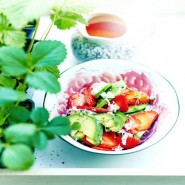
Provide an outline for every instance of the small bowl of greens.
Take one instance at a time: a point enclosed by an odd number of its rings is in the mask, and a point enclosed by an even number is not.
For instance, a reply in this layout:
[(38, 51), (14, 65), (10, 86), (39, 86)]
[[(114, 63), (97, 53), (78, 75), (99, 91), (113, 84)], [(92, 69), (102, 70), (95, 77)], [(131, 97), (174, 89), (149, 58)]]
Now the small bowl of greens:
[(178, 118), (179, 112), (179, 104), (178, 97), (171, 83), (162, 76), (149, 68), (135, 63), (131, 63), (123, 60), (117, 60), (112, 59), (108, 60), (96, 60), (74, 66), (61, 74), (60, 81), (63, 90), (56, 96), (47, 94), (43, 105), (50, 110), (52, 117), (59, 115), (68, 117), (72, 129), (70, 134), (66, 136), (60, 136), (65, 140), (71, 144), (79, 148), (90, 152), (108, 154), (124, 154), (138, 151), (149, 147), (158, 142), (168, 134), (175, 124)]

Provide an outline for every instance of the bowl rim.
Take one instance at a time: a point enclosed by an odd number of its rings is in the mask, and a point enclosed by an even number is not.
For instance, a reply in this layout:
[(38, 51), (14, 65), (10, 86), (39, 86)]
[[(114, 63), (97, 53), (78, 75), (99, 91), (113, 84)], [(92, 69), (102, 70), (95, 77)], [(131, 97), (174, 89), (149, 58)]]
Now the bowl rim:
[[(106, 61), (106, 62), (115, 61), (124, 62), (128, 64), (128, 65), (130, 64), (136, 66), (134, 65), (141, 67), (145, 69), (148, 69), (156, 74), (165, 80), (170, 87), (173, 91), (175, 96), (176, 101), (178, 110), (177, 109), (177, 114), (174, 122), (172, 127), (159, 139), (153, 143), (148, 146), (142, 147), (144, 148), (137, 149), (137, 146), (131, 149), (124, 150), (120, 151), (105, 151), (101, 150), (93, 149), (78, 142), (71, 138), (69, 135), (65, 136), (59, 136), (61, 139), (67, 142), (71, 145), (76, 147), (77, 148), (87, 152), (99, 154), (112, 155), (121, 155), (135, 153), (146, 149), (158, 143), (162, 140), (169, 134), (176, 124), (178, 120), (180, 112), (180, 104), (177, 92), (172, 84), (167, 78), (162, 75), (157, 71), (146, 65), (145, 65), (135, 62), (134, 63), (123, 59), (97, 59), (98, 60), (93, 60), (83, 63), (82, 63), (72, 66), (65, 70), (60, 73), (60, 76), (64, 73), (70, 70), (88, 63), (99, 62)], [(45, 107), (45, 104), (48, 93), (45, 93), (43, 103), (43, 107)], [(68, 139), (69, 137), (73, 142), (68, 141)], [(110, 60), (108, 61), (106, 60)]]

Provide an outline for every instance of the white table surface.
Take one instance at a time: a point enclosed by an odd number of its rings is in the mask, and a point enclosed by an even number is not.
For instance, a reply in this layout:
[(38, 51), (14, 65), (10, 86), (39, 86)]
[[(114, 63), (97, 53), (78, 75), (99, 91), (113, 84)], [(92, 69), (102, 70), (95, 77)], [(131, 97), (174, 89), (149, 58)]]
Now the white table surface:
[[(94, 154), (78, 149), (59, 138), (50, 141), (48, 147), (43, 151), (36, 150), (35, 154), (36, 160), (33, 170), (35, 170), (39, 173), (38, 169), (45, 168), (49, 169), (58, 168), (57, 171), (60, 170), (64, 174), (63, 168), (118, 168), (132, 170), (125, 173), (145, 174), (152, 173), (159, 173), (158, 169), (163, 169), (163, 173), (168, 172), (167, 174), (179, 173), (185, 175), (185, 106), (185, 102), (183, 97), (185, 96), (185, 37), (185, 16), (179, 15), (159, 15), (157, 16), (153, 16), (152, 23), (154, 23), (155, 27), (151, 36), (147, 38), (147, 40), (138, 47), (132, 62), (137, 62), (151, 67), (167, 78), (172, 84), (176, 90), (180, 101), (180, 105), (181, 109), (179, 118), (175, 126), (169, 134), (161, 141), (155, 145), (149, 148), (139, 152), (126, 155), (113, 155), (115, 156), (108, 155)], [(53, 29), (49, 37), (51, 39), (56, 39), (60, 40), (66, 44), (68, 51), (68, 57), (60, 67), (61, 71), (66, 69), (69, 67), (78, 63), (72, 54), (70, 45), (71, 37), (71, 33), (73, 33), (74, 29), (66, 32)], [(36, 91), (33, 98), (38, 106), (42, 106), (44, 92)], [(46, 27), (47, 18), (44, 18), (45, 22), (41, 26)], [(103, 175), (106, 171), (102, 170), (97, 172)], [(74, 173), (79, 173), (79, 170), (73, 170)], [(113, 170), (106, 172), (112, 174)], [(81, 170), (81, 173), (85, 173), (85, 170)], [(71, 170), (64, 173), (66, 173), (70, 174)]]

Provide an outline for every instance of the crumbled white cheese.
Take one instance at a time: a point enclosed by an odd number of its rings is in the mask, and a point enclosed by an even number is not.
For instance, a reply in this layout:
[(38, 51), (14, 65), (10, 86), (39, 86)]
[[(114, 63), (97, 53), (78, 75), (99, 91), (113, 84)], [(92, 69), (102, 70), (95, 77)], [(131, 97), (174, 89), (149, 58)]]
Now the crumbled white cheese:
[(105, 86), (107, 86), (108, 83), (102, 82), (100, 83), (94, 83), (91, 87), (92, 89), (91, 93), (94, 95), (101, 91)]
[(131, 116), (129, 119), (129, 121), (124, 125), (126, 126), (124, 126), (127, 131), (134, 128), (135, 126), (134, 127), (135, 123), (134, 118), (133, 120)]
[(122, 151), (123, 149), (119, 144), (115, 149), (115, 151)]
[(119, 110), (120, 107), (115, 103), (113, 103), (109, 105), (108, 110), (112, 112), (117, 112), (115, 111)]
[(67, 114), (71, 114), (75, 113), (79, 111), (76, 106), (75, 106), (71, 107), (71, 108), (67, 110)]
[(108, 99), (111, 98), (111, 99), (115, 97), (113, 93), (109, 91), (107, 93), (105, 92), (101, 93), (101, 95), (104, 99)]
[(126, 141), (128, 137), (132, 137), (134, 135), (130, 133), (125, 133), (122, 137), (122, 144), (125, 145), (126, 145)]

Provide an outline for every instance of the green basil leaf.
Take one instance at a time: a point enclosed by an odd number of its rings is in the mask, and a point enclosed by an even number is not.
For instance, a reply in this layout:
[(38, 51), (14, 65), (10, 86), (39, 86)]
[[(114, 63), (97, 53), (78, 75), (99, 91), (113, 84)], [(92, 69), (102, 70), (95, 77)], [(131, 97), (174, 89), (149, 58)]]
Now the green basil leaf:
[(34, 161), (34, 156), (32, 150), (27, 146), (23, 144), (16, 144), (8, 147), (3, 151), (2, 156), (2, 162), (4, 166), (12, 170), (25, 170), (29, 169), (32, 165)]
[(36, 126), (32, 124), (28, 123), (19, 123), (21, 124), (17, 124), (10, 126), (6, 129), (4, 133), (6, 141), (9, 143), (23, 143), (21, 142), (31, 144), (33, 143), (30, 143), (30, 141), (33, 137), (36, 132)]
[(46, 147), (48, 143), (48, 139), (45, 133), (43, 132), (37, 132), (34, 137), (34, 146), (38, 149), (42, 149), (46, 148)]
[(56, 118), (52, 119), (48, 126), (43, 129), (45, 130), (58, 135), (66, 135), (70, 133), (71, 129), (70, 125), (70, 121), (65, 117), (57, 116), (59, 117), (54, 117)]
[(8, 76), (6, 76), (2, 74), (0, 76), (0, 85), (5, 86), (3, 87), (7, 87), (14, 88), (16, 84), (16, 80)]
[(26, 81), (29, 85), (29, 86), (34, 88), (36, 89), (45, 90), (47, 92), (54, 93), (58, 93), (60, 90), (60, 85), (57, 79), (54, 75), (49, 72), (35, 72), (33, 73), (28, 75)]
[(25, 122), (29, 119), (30, 113), (26, 108), (19, 106), (15, 107), (14, 107), (10, 109), (9, 114), (10, 114), (8, 118), (9, 123), (13, 124), (18, 123)]
[(0, 48), (0, 64), (2, 68), (2, 71), (8, 74), (8, 75), (15, 76), (19, 76), (27, 73), (26, 60), (26, 56), (25, 52), (21, 49), (11, 47), (7, 46), (5, 46)]
[(75, 26), (77, 22), (84, 23), (82, 24), (87, 24), (87, 22), (83, 17), (82, 15), (76, 13), (70, 12), (57, 11), (55, 12), (53, 13), (55, 14), (51, 14), (51, 18), (54, 22), (54, 23), (57, 27), (59, 29), (66, 30), (64, 29), (69, 29)]
[(66, 57), (66, 49), (64, 44), (58, 41), (39, 41), (34, 47), (32, 53), (32, 63), (35, 64), (36, 67), (51, 67), (59, 65)]
[(81, 124), (79, 122), (75, 122), (71, 125), (71, 129), (74, 130), (79, 130), (81, 128)]
[(49, 115), (48, 111), (44, 108), (37, 108), (34, 110), (32, 110), (30, 117), (34, 123), (35, 124), (39, 126), (46, 126), (48, 123)]
[(18, 101), (24, 101), (26, 98), (26, 93), (14, 90), (10, 88), (8, 88), (0, 87), (0, 107), (5, 106), (7, 104)]

